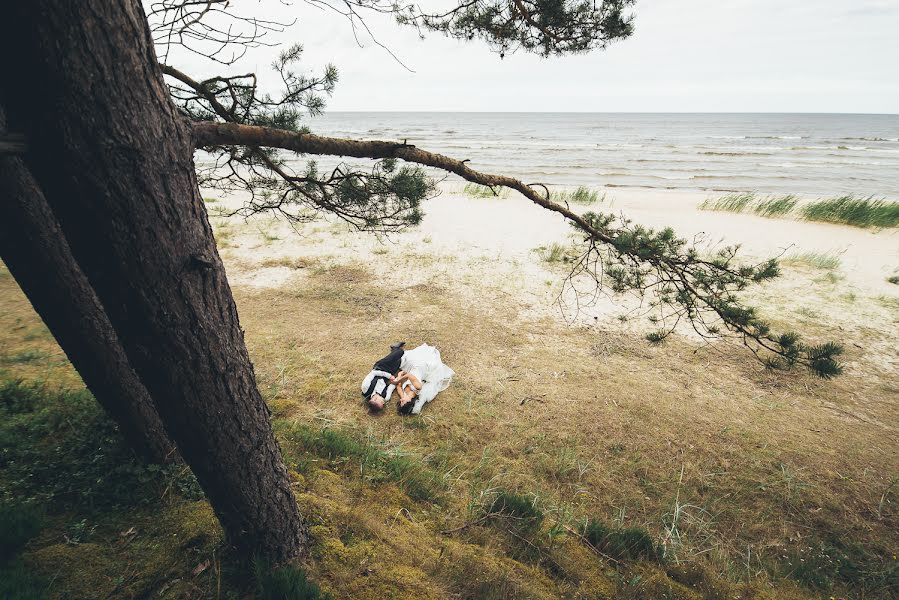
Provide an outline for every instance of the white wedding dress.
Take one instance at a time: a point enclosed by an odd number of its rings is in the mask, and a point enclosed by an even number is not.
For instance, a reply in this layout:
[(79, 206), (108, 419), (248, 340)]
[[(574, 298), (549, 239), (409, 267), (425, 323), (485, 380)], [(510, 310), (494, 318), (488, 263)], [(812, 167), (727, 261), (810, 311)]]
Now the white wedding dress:
[(419, 414), (424, 404), (428, 403), (440, 392), (448, 387), (454, 374), (453, 370), (442, 362), (439, 350), (425, 343), (411, 350), (406, 351), (402, 356), (401, 369), (414, 375), (422, 381), (422, 387), (412, 410), (412, 414)]

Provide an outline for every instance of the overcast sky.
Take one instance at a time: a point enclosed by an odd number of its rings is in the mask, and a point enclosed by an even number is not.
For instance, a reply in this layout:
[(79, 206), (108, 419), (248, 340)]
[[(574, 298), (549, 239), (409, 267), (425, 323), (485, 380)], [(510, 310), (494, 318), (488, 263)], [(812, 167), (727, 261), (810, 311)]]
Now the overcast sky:
[[(395, 25), (390, 17), (373, 15), (366, 20), (380, 42), (389, 47), (413, 72), (408, 71), (368, 38), (358, 45), (347, 22), (341, 16), (298, 2), (285, 8), (279, 0), (244, 0), (231, 4), (241, 9), (251, 7), (257, 17), (296, 17), (297, 23), (274, 39), (302, 42), (306, 49), (304, 64), (311, 68), (330, 62), (338, 67), (341, 79), (327, 107), (332, 111), (479, 111), (828, 112), (899, 113), (899, 0), (637, 0), (635, 35), (604, 50), (584, 55), (545, 59), (521, 52), (501, 59), (479, 42), (461, 43), (432, 33), (421, 41), (414, 30)], [(266, 72), (274, 50), (259, 48), (234, 67), (232, 72)], [(222, 74), (222, 67), (212, 69), (191, 56), (180, 56), (171, 62), (199, 75)]]

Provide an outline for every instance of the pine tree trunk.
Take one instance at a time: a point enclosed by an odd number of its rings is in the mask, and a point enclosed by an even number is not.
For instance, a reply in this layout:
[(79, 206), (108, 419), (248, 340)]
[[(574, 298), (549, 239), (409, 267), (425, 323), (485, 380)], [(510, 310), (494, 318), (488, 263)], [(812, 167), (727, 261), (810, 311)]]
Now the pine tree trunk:
[(0, 59), (6, 77), (22, 85), (1, 88), (10, 130), (26, 134), (28, 149), (25, 159), (59, 221), (73, 253), (98, 295), (132, 364), (152, 396), (168, 432), (198, 478), (231, 541), (244, 553), (261, 555), (277, 563), (301, 554), (308, 538), (269, 419), (269, 413), (257, 388), (234, 302), (199, 192), (193, 163), (190, 125), (174, 109), (159, 69), (141, 5), (137, 0), (33, 0), (11, 4), (3, 18)]
[[(147, 391), (131, 367), (107, 317), (93, 290), (72, 256), (67, 243), (41, 191), (19, 159), (0, 155), (0, 255), (34, 307), (97, 400), (115, 422), (131, 447), (146, 460), (159, 463), (172, 462), (177, 456), (175, 448), (165, 432), (162, 422)], [(3, 124), (3, 116), (0, 110), (0, 132)]]

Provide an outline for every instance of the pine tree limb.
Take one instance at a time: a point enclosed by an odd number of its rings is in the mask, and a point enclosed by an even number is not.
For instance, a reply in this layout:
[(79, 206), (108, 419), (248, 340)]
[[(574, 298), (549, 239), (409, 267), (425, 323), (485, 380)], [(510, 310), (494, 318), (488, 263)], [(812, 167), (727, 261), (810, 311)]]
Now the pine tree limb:
[[(559, 214), (586, 236), (587, 250), (577, 263), (599, 287), (607, 280), (615, 292), (654, 290), (653, 308), (672, 309), (674, 325), (647, 336), (651, 341), (660, 342), (673, 332), (685, 318), (704, 339), (724, 337), (718, 327), (718, 323), (740, 338), (759, 360), (770, 368), (788, 369), (797, 364), (805, 366), (821, 377), (833, 377), (843, 371), (836, 359), (842, 352), (841, 345), (830, 342), (816, 346), (804, 345), (794, 333), (773, 334), (768, 325), (757, 316), (754, 308), (743, 305), (735, 295), (750, 284), (764, 281), (780, 275), (775, 259), (752, 266), (736, 265), (737, 247), (725, 248), (712, 257), (704, 258), (669, 228), (657, 232), (608, 215), (592, 213), (579, 214), (551, 200), (543, 184), (528, 184), (511, 177), (480, 172), (468, 166), (466, 162), (403, 143), (383, 141), (363, 141), (321, 136), (310, 133), (243, 124), (205, 121), (192, 123), (197, 148), (213, 148), (219, 146), (246, 146), (252, 148), (279, 148), (302, 154), (344, 156), (356, 158), (400, 160), (453, 173), (470, 182), (491, 187), (504, 187), (517, 191), (538, 206)], [(717, 317), (717, 323), (709, 323), (708, 316)]]

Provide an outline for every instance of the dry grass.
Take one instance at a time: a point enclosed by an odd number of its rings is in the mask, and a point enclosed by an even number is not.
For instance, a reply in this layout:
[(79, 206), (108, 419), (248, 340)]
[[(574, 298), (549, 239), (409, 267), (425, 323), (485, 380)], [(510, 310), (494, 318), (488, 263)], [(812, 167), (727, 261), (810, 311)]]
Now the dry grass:
[[(406, 470), (377, 478), (364, 458), (337, 459), (297, 452), (288, 438), (282, 438), (304, 515), (311, 524), (316, 543), (306, 569), (334, 597), (374, 598), (558, 598), (738, 597), (814, 597), (813, 587), (846, 596), (846, 582), (824, 565), (825, 580), (809, 567), (824, 549), (849, 555), (865, 568), (850, 584), (883, 596), (899, 539), (897, 432), (899, 382), (894, 371), (876, 374), (858, 367), (833, 382), (822, 382), (803, 373), (769, 374), (740, 350), (700, 349), (678, 340), (656, 348), (625, 332), (563, 327), (551, 319), (526, 318), (502, 296), (476, 303), (461, 301), (451, 290), (424, 283), (397, 290), (378, 290), (378, 279), (360, 264), (315, 265), (304, 280), (276, 289), (234, 289), (259, 383), (280, 428), (297, 427), (333, 431), (382, 455), (409, 459), (442, 484), (423, 488), (411, 500)], [(418, 418), (400, 418), (393, 410), (372, 417), (360, 404), (358, 382), (376, 359), (397, 339), (436, 344), (458, 377)], [(69, 378), (74, 375), (50, 338), (23, 339), (40, 324), (10, 279), (0, 278), (4, 354), (43, 351), (46, 360), (2, 365), (8, 376)], [(587, 519), (644, 529), (665, 549), (666, 562), (614, 565), (598, 557), (565, 527), (575, 531)], [(501, 488), (534, 497), (546, 516), (539, 530), (525, 537), (484, 522), (465, 527)], [(847, 361), (859, 366), (864, 351), (849, 343)]]
[[(889, 383), (853, 374), (826, 384), (801, 373), (770, 375), (739, 351), (728, 357), (675, 342), (657, 349), (625, 334), (567, 329), (550, 322), (520, 320), (510, 308), (464, 306), (447, 293), (421, 286), (382, 299), (376, 318), (359, 304), (360, 291), (371, 284), (352, 266), (334, 273), (322, 272), (297, 290), (239, 291), (241, 314), (261, 383), (279, 387), (275, 401), (299, 422), (357, 431), (420, 457), (446, 480), (450, 491), (437, 513), (427, 504), (398, 501), (383, 512), (400, 511), (398, 522), (422, 525), (414, 544), (435, 552), (447, 543), (437, 532), (459, 526), (471, 518), (470, 502), (497, 487), (537, 493), (553, 515), (568, 515), (569, 522), (593, 516), (647, 529), (657, 540), (666, 542), (671, 559), (696, 563), (725, 580), (756, 582), (779, 580), (791, 568), (784, 556), (801, 556), (809, 544), (848, 540), (886, 557), (898, 541), (892, 482), (899, 467), (894, 439), (897, 408), (886, 398), (897, 389), (895, 377)], [(416, 422), (391, 413), (372, 417), (361, 408), (356, 382), (393, 338), (436, 343), (459, 376)], [(520, 552), (506, 537), (471, 526), (452, 538), (475, 546), (485, 559), (504, 547), (511, 557)], [(545, 573), (531, 588), (550, 597), (573, 593), (573, 580), (554, 578), (554, 566), (546, 559), (523, 562)], [(555, 550), (554, 559), (575, 573), (588, 568), (569, 543)], [(351, 576), (332, 564), (315, 572), (326, 585)], [(446, 574), (428, 566), (420, 576), (430, 581)], [(887, 517), (873, 518), (886, 491)], [(374, 537), (393, 538), (394, 530), (381, 525)], [(356, 490), (349, 474), (339, 488)], [(360, 503), (368, 492), (362, 486), (354, 497)], [(331, 588), (341, 594), (351, 591), (339, 583)], [(407, 568), (423, 570), (415, 560)], [(457, 588), (434, 590), (439, 595)]]
[(264, 260), (258, 265), (264, 268), (277, 267), (285, 267), (296, 270), (310, 268), (316, 265), (318, 261), (304, 257), (291, 257), (270, 258)]

